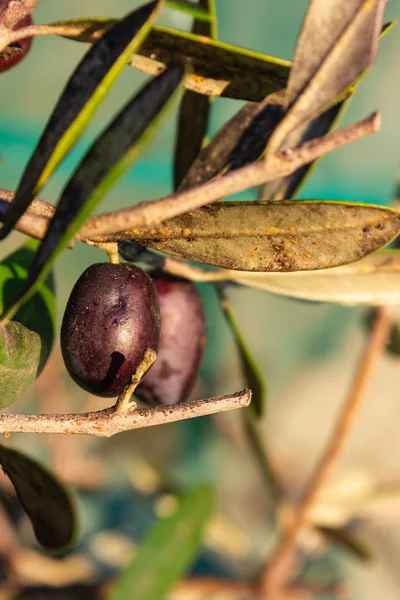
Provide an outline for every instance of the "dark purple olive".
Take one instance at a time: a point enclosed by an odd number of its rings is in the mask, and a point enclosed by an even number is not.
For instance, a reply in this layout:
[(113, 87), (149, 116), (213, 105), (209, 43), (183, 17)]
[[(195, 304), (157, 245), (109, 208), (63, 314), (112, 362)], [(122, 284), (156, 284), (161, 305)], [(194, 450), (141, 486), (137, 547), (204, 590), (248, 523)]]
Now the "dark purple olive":
[(156, 361), (148, 375), (138, 387), (135, 393), (139, 398), (150, 405), (173, 405), (184, 401), (188, 398), (197, 377), (202, 357), (206, 337), (205, 324), (205, 317), (201, 298), (195, 286), (187, 280), (178, 279), (158, 271), (151, 275), (159, 296), (161, 316), (161, 338)]
[(142, 360), (147, 348), (157, 351), (160, 337), (160, 310), (157, 292), (150, 277), (139, 267), (128, 264), (97, 263), (91, 266), (83, 273), (76, 283), (67, 304), (61, 328), (61, 349), (68, 372), (78, 385), (93, 394), (105, 397), (117, 396), (130, 381), (133, 374)]

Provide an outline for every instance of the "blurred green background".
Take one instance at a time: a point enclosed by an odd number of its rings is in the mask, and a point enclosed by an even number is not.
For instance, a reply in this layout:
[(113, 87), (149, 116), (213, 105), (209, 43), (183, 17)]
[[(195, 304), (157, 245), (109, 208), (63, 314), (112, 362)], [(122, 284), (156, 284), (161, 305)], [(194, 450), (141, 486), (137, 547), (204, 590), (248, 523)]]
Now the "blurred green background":
[[(265, 429), (275, 461), (290, 492), (296, 495), (310, 473), (317, 453), (321, 448), (350, 379), (362, 338), (361, 311), (328, 305), (297, 302), (245, 289), (234, 289), (230, 295), (245, 336), (269, 382), (271, 415)], [(400, 121), (398, 117), (400, 37), (398, 25), (381, 43), (377, 65), (362, 82), (342, 123), (348, 124), (378, 109), (382, 116), (382, 129), (378, 134), (344, 148), (323, 159), (301, 192), (301, 198), (324, 198), (389, 204), (393, 195), (399, 158)], [(0, 180), (2, 188), (15, 189), (25, 164), (68, 77), (85, 51), (85, 46), (56, 37), (43, 37), (35, 40), (28, 58), (15, 68), (1, 75), (0, 82)], [(219, 37), (225, 41), (286, 59), (292, 58), (297, 36), (308, 4), (307, 0), (247, 0), (216, 0), (219, 22)], [(369, 410), (346, 460), (369, 465), (378, 478), (394, 478), (399, 471), (400, 444), (395, 424), (399, 411), (390, 392), (399, 374), (398, 364), (387, 360), (379, 373), (379, 407), (370, 400)], [(112, 209), (159, 197), (172, 191), (172, 165), (176, 114), (172, 114), (142, 158), (110, 193), (99, 210)], [(229, 333), (219, 313), (215, 293), (206, 286), (200, 286), (207, 306), (209, 338), (200, 380), (194, 394), (198, 397), (228, 393), (244, 387), (239, 364)], [(251, 468), (245, 485), (251, 486), (258, 476), (248, 457), (237, 456), (228, 474), (219, 472), (225, 456), (223, 447), (218, 456), (206, 450), (203, 443), (208, 424), (207, 419), (166, 429), (181, 440), (179, 447), (186, 453), (179, 464), (179, 478), (186, 482), (205, 479), (218, 473), (222, 499), (229, 497), (231, 481), (241, 479), (244, 468)], [(42, 198), (55, 203), (61, 187), (93, 138), (147, 77), (143, 74), (127, 68), (109, 96), (96, 114), (87, 132), (44, 191)], [(35, 23), (41, 23), (81, 16), (121, 16), (141, 3), (136, 0), (71, 0), (67, 2), (40, 0), (34, 13)], [(73, 252), (65, 252), (56, 268), (60, 320), (64, 305), (74, 282), (87, 265), (106, 258), (100, 251), (80, 244)], [(354, 569), (363, 598), (399, 598), (395, 576), (379, 564), (376, 570)], [(242, 106), (242, 102), (217, 98), (213, 104), (209, 135), (213, 133)], [(240, 490), (238, 506), (232, 510), (236, 519), (263, 548), (265, 531), (258, 528), (257, 515), (243, 516), (240, 507), (247, 497), (246, 490)], [(160, 22), (173, 27), (188, 30), (191, 19), (177, 11), (165, 10)], [(389, 0), (385, 21), (396, 19), (400, 14), (396, 0)], [(2, 256), (22, 241), (22, 236), (15, 234), (9, 243), (3, 245)], [(375, 580), (378, 590), (383, 583), (388, 586), (385, 596), (373, 595)], [(384, 458), (377, 455), (374, 445), (381, 435)], [(399, 532), (393, 544), (400, 546)]]

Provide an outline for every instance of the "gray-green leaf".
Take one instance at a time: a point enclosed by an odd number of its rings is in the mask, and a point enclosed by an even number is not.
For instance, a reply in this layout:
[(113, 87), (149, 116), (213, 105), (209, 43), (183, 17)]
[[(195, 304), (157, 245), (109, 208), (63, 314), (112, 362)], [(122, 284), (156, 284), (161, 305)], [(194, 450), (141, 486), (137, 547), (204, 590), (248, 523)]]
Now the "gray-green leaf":
[(376, 306), (400, 304), (400, 250), (385, 250), (370, 255), (357, 262), (351, 264), (330, 269), (293, 273), (255, 273), (232, 271), (231, 279), (237, 283), (272, 293), (288, 297), (312, 301), (336, 303), (346, 305), (369, 305)]
[(227, 202), (214, 204), (166, 221), (153, 229), (135, 229), (130, 232), (131, 238), (147, 246), (176, 256), (230, 269), (249, 271), (297, 271), (322, 269), (349, 263), (355, 261), (385, 245), (400, 232), (400, 212), (385, 207), (339, 202), (319, 201), (281, 202), (266, 203), (260, 202)]
[(0, 325), (0, 409), (6, 408), (15, 402), (29, 388), (43, 368), (45, 362), (48, 354), (46, 345), (38, 334), (28, 329), (23, 325), (15, 321), (12, 321), (4, 325)]
[(125, 600), (130, 597), (139, 600), (164, 600), (167, 593), (184, 574), (192, 562), (201, 543), (205, 527), (212, 513), (213, 503), (213, 496), (211, 488), (200, 488), (189, 493), (180, 500), (176, 511), (171, 517), (160, 520), (153, 526), (140, 546), (137, 554), (131, 563), (124, 570), (108, 600)]
[(50, 471), (40, 464), (21, 452), (2, 445), (0, 445), (0, 464), (12, 483), (19, 499), (32, 524), (38, 542), (47, 550), (57, 551), (66, 549), (74, 540), (76, 528), (75, 509), (70, 494)]
[(289, 78), (287, 95), (288, 111), (270, 141), (270, 152), (274, 152), (290, 132), (303, 123), (307, 122), (342, 93), (368, 68), (373, 64), (377, 50), (379, 33), (382, 28), (385, 0), (311, 0), (302, 28), (296, 48), (295, 55)]

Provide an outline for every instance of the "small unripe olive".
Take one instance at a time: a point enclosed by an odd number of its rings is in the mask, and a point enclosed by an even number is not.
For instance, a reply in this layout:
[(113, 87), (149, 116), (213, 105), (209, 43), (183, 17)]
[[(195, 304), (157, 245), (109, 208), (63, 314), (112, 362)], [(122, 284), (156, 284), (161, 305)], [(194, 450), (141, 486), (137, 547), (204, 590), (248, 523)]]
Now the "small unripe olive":
[(197, 377), (203, 353), (206, 336), (205, 317), (201, 297), (194, 284), (189, 281), (173, 277), (162, 272), (150, 273), (159, 296), (161, 316), (161, 337), (156, 361), (148, 375), (138, 387), (135, 393), (139, 398), (150, 405), (173, 405), (187, 400)]
[(157, 351), (160, 335), (160, 312), (157, 292), (151, 278), (139, 267), (128, 264), (97, 263), (91, 266), (83, 273), (74, 286), (66, 307), (61, 329), (61, 348), (67, 370), (76, 383), (92, 394), (105, 397), (118, 396), (130, 380), (142, 360), (147, 348)]

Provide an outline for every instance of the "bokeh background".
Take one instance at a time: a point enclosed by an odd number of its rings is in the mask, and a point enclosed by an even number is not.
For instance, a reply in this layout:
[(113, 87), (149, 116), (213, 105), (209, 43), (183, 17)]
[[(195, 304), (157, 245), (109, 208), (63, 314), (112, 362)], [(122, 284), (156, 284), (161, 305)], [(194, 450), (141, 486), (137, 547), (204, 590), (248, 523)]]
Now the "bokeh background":
[[(93, 557), (93, 533), (124, 531), (116, 543), (129, 545), (147, 526), (155, 506), (140, 492), (139, 471), (145, 477), (150, 464), (178, 487), (211, 480), (217, 481), (220, 517), (209, 545), (212, 549), (196, 566), (199, 572), (244, 576), (255, 573), (272, 542), (265, 489), (233, 414), (147, 430), (132, 432), (107, 441), (84, 443), (58, 438), (45, 444), (28, 436), (13, 436), (14, 443), (55, 464), (73, 483), (92, 466), (101, 482), (110, 481), (109, 470), (115, 473), (108, 488), (95, 491), (96, 485), (81, 483), (87, 490), (81, 497), (84, 539), (80, 552)], [(264, 429), (273, 462), (290, 496), (297, 499), (327, 438), (354, 371), (364, 338), (363, 311), (324, 304), (308, 304), (245, 289), (234, 289), (229, 294), (244, 334), (268, 380), (269, 407)], [(383, 119), (380, 133), (340, 150), (322, 160), (301, 192), (301, 198), (321, 198), (389, 204), (393, 198), (399, 157), (400, 121), (398, 117), (400, 37), (397, 26), (381, 43), (376, 67), (361, 83), (343, 120), (344, 125), (379, 109)], [(0, 187), (13, 190), (69, 75), (86, 50), (83, 45), (59, 38), (36, 38), (28, 58), (0, 77)], [(399, 393), (399, 361), (387, 354), (377, 368), (358, 423), (336, 477), (364, 486), (400, 482)], [(216, 0), (221, 40), (291, 60), (308, 1), (280, 0)], [(390, 527), (370, 527), (364, 535), (374, 551), (375, 561), (362, 566), (345, 554), (331, 552), (330, 568), (339, 568), (341, 576), (352, 583), (354, 598), (394, 600), (400, 598), (400, 494), (391, 509)], [(176, 116), (173, 112), (141, 159), (110, 193), (99, 210), (113, 209), (164, 195), (172, 191), (172, 167)], [(193, 398), (229, 393), (244, 387), (240, 367), (229, 332), (220, 313), (214, 290), (205, 284), (200, 287), (206, 305), (209, 334), (205, 359)], [(94, 118), (86, 133), (41, 196), (52, 203), (92, 139), (147, 77), (127, 68)], [(72, 382), (65, 380), (56, 352), (51, 371), (21, 407), (61, 411), (101, 405), (101, 401), (86, 398)], [(36, 24), (80, 16), (121, 16), (141, 3), (136, 0), (71, 0), (67, 2), (40, 0), (34, 14)], [(65, 252), (58, 262), (56, 272), (60, 321), (67, 297), (79, 274), (91, 263), (105, 259), (100, 251), (80, 244), (73, 252)], [(243, 105), (239, 101), (217, 98), (213, 104), (209, 132), (210, 136)], [(160, 22), (181, 29), (190, 28), (190, 18), (176, 11), (165, 10)], [(396, 19), (400, 13), (396, 0), (389, 0), (385, 21)], [(22, 242), (23, 237), (17, 234), (1, 248), (1, 257)], [(250, 192), (239, 196), (244, 199), (254, 197)]]

